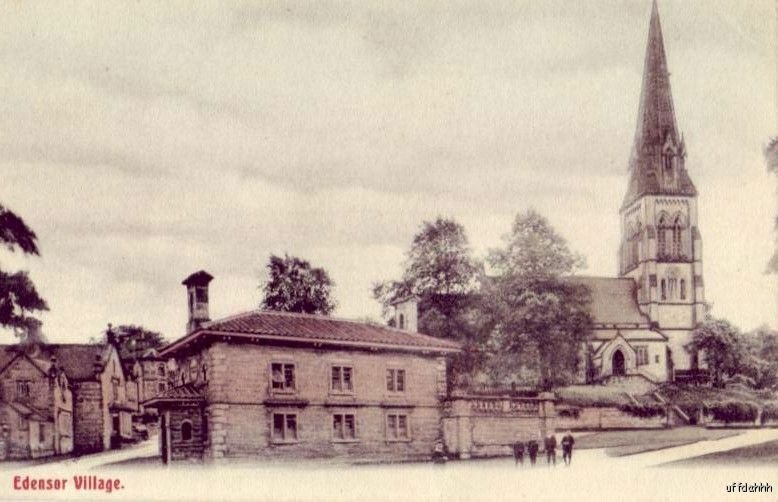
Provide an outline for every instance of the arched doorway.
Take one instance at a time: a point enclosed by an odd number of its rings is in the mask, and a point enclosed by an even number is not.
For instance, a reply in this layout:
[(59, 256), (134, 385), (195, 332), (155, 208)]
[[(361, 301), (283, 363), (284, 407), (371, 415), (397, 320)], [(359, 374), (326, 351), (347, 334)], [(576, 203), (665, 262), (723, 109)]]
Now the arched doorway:
[(616, 350), (612, 357), (612, 374), (616, 376), (624, 376), (626, 372), (625, 369), (625, 359), (623, 354), (621, 350)]

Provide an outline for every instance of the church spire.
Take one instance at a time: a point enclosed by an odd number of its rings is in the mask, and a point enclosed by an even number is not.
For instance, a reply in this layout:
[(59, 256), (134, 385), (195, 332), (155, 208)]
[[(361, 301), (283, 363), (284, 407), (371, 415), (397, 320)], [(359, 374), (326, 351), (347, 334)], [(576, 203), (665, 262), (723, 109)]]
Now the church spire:
[(661, 146), (666, 140), (669, 135), (675, 143), (679, 140), (670, 85), (668, 68), (657, 4), (654, 0), (652, 8), (644, 66), (642, 87), (640, 99), (636, 134), (634, 146), (638, 154), (646, 146)]
[(669, 193), (694, 195), (696, 191), (685, 170), (683, 159), (685, 152), (676, 122), (668, 68), (657, 3), (653, 0), (644, 64), (643, 77), (634, 143), (629, 165), (630, 171), (630, 182), (624, 204), (629, 204), (642, 195)]

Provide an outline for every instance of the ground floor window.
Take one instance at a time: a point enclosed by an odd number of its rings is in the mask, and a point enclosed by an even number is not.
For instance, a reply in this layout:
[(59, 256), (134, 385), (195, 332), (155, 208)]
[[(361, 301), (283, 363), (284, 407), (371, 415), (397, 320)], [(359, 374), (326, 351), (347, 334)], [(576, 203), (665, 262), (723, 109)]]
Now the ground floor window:
[(181, 437), (182, 441), (188, 441), (192, 440), (192, 423), (188, 420), (184, 420), (181, 425)]
[(392, 440), (396, 441), (401, 440), (406, 440), (410, 439), (410, 430), (408, 417), (407, 413), (389, 413), (387, 416), (387, 424), (386, 428), (387, 440)]
[(277, 442), (288, 442), (297, 440), (297, 415), (292, 413), (273, 413), (272, 439)]
[(357, 440), (356, 429), (356, 420), (354, 414), (332, 414), (333, 434), (333, 440), (338, 441), (338, 440), (342, 441)]

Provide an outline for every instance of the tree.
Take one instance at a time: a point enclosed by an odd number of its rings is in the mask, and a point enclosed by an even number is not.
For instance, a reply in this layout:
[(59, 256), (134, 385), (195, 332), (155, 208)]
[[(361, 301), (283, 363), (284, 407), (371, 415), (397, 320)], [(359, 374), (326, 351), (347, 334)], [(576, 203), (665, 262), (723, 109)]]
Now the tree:
[(494, 330), (489, 345), (492, 361), (490, 371), (494, 378), (504, 379), (529, 370), (535, 385), (545, 389), (569, 382), (578, 371), (583, 343), (591, 332), (592, 322), (589, 312), (590, 293), (586, 287), (566, 281), (563, 276), (571, 274), (584, 264), (583, 257), (571, 251), (566, 242), (551, 226), (545, 218), (533, 210), (516, 215), (510, 234), (504, 236), (505, 248), (491, 250), (488, 259), (489, 265), (496, 275), (485, 287), (485, 307), (493, 320)]
[(266, 309), (285, 312), (293, 312), (328, 315), (335, 309), (336, 303), (332, 298), (332, 291), (334, 284), (325, 270), (321, 268), (315, 268), (307, 261), (286, 254), (283, 258), (271, 254), (267, 267), (269, 278), (264, 285), (264, 298), (260, 306)]
[(406, 256), (405, 269), (401, 280), (374, 284), (373, 296), (383, 305), (385, 312), (395, 300), (413, 295), (425, 300), (437, 295), (450, 297), (466, 295), (477, 289), (479, 275), (482, 269), (480, 263), (474, 258), (463, 226), (453, 219), (440, 217), (432, 222), (424, 221), (419, 232), (414, 236), (411, 246)]
[(738, 373), (744, 368), (745, 354), (740, 332), (737, 328), (726, 320), (709, 316), (706, 320), (698, 325), (692, 333), (692, 349), (702, 353), (705, 361), (711, 373), (714, 387), (723, 387), (726, 377), (731, 377)]
[(450, 384), (468, 378), (480, 368), (481, 356), (479, 346), (487, 330), (480, 306), (479, 284), (483, 271), (482, 263), (474, 257), (464, 227), (454, 219), (439, 216), (433, 221), (423, 221), (408, 250), (401, 279), (374, 284), (373, 295), (381, 304), (386, 317), (394, 301), (415, 295), (419, 303), (418, 331), (432, 336), (453, 339), (463, 343), (463, 353), (451, 358), (448, 367)]
[(158, 332), (149, 330), (141, 326), (129, 324), (131, 325), (122, 325), (115, 327), (109, 327), (109, 329), (105, 334), (102, 341), (104, 344), (111, 336), (117, 346), (120, 358), (124, 361), (129, 361), (142, 357), (149, 349), (158, 349), (166, 344), (164, 336)]
[(753, 380), (755, 388), (759, 389), (772, 388), (778, 385), (778, 331), (773, 330), (765, 325), (743, 336), (743, 343), (745, 347), (746, 360), (742, 364), (746, 375)]
[[(0, 326), (13, 329), (17, 336), (21, 336), (31, 333), (40, 333), (40, 321), (29, 314), (34, 312), (48, 310), (48, 306), (39, 294), (26, 271), (20, 271), (13, 273), (6, 272), (0, 269)], [(12, 252), (18, 250), (27, 255), (39, 255), (36, 235), (21, 218), (0, 204), (0, 244), (5, 245), (8, 250)]]

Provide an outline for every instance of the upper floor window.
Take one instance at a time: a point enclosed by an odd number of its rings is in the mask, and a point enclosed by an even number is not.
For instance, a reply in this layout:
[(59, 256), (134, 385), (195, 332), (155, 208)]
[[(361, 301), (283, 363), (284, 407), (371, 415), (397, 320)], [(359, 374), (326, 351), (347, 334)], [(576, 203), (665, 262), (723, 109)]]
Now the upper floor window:
[(159, 393), (163, 393), (166, 389), (166, 385), (164, 382), (160, 382), (159, 384), (158, 382), (158, 391)]
[(115, 378), (111, 380), (112, 388), (112, 395), (114, 403), (119, 401), (119, 380)]
[(191, 382), (197, 382), (198, 378), (199, 365), (196, 359), (192, 358), (189, 362), (189, 377)]
[(386, 376), (386, 387), (387, 391), (394, 392), (405, 392), (405, 385), (406, 381), (405, 376), (405, 369), (387, 369)]
[(332, 366), (331, 371), (331, 390), (334, 392), (349, 393), (353, 392), (353, 368), (349, 366)]
[(161, 364), (159, 364), (157, 368), (157, 376), (160, 377), (165, 377), (166, 370), (165, 369), (165, 364), (163, 363)]
[(295, 389), (295, 365), (292, 363), (271, 363), (271, 380), (272, 390), (278, 392), (293, 392)]
[(20, 380), (16, 382), (16, 395), (18, 399), (26, 399), (30, 397), (31, 382), (27, 380)]

